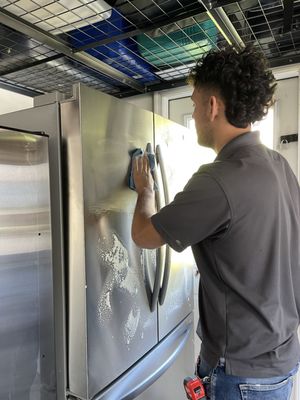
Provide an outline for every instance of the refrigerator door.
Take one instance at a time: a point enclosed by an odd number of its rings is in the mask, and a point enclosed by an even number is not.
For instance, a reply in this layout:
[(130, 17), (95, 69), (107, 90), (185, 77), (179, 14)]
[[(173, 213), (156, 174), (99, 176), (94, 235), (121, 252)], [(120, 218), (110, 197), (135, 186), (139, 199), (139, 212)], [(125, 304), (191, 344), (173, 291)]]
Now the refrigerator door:
[[(64, 292), (65, 288), (64, 277), (64, 257), (62, 209), (61, 157), (59, 111), (59, 106), (56, 95), (50, 95), (52, 94), (38, 97), (39, 106), (32, 108), (6, 114), (0, 116), (0, 125), (13, 127), (14, 129), (45, 132), (48, 136), (49, 154), (50, 186), (51, 222), (51, 242), (52, 250), (51, 254), (52, 260), (52, 278), (46, 282), (52, 287), (54, 308), (54, 321), (49, 321), (49, 328), (45, 329), (45, 337), (51, 334), (53, 328), (55, 332), (55, 351), (50, 352), (55, 359), (56, 371), (53, 371), (53, 364), (51, 360), (48, 364), (47, 358), (42, 358), (44, 368), (48, 367), (51, 371), (51, 375), (55, 375), (51, 381), (56, 381), (57, 393), (57, 400), (65, 399), (66, 383), (66, 366), (65, 359), (66, 355), (65, 344), (65, 303)], [(22, 203), (22, 197), (18, 198)], [(49, 305), (53, 304), (49, 299)]]
[(145, 147), (148, 142), (153, 142), (153, 114), (139, 109), (125, 102), (91, 89), (81, 86), (77, 88), (77, 100), (61, 103), (62, 129), (65, 149), (66, 171), (65, 179), (68, 183), (68, 239), (69, 281), (69, 391), (73, 394), (84, 399), (94, 397), (135, 363), (157, 343), (157, 308), (151, 313), (148, 296), (149, 286), (155, 267), (155, 252), (145, 252), (135, 246), (131, 239), (131, 225), (136, 199), (136, 193), (127, 187), (127, 177), (131, 150)]
[[(159, 311), (159, 341), (193, 310), (193, 277), (194, 261), (190, 248), (181, 253), (177, 253), (168, 246), (166, 252), (163, 283), (159, 298), (160, 302)], [(192, 133), (187, 129), (160, 116), (155, 115), (154, 120), (155, 136), (156, 154), (158, 162), (158, 168), (161, 174), (161, 183), (164, 188), (166, 202), (173, 200), (175, 194), (181, 190), (194, 171), (189, 166), (189, 158), (193, 158), (193, 147), (191, 147), (189, 137)]]
[(54, 342), (52, 251), (50, 213), (49, 169), (48, 154), (48, 137), (5, 129), (0, 129), (0, 289), (0, 398), (18, 400), (56, 400), (56, 388)]

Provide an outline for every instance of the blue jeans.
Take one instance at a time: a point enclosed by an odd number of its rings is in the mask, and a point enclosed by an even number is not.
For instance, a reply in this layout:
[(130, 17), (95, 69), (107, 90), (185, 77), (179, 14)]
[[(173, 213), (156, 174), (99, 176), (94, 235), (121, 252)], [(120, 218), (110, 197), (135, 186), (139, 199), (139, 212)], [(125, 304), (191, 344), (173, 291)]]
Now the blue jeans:
[(217, 367), (212, 370), (203, 359), (197, 366), (197, 372), (199, 377), (203, 379), (207, 395), (207, 399), (212, 400), (289, 400), (292, 392), (293, 382), (293, 378), (298, 369), (298, 364), (288, 375), (269, 378), (249, 378), (230, 375), (225, 375), (225, 365), (224, 360), (221, 359)]

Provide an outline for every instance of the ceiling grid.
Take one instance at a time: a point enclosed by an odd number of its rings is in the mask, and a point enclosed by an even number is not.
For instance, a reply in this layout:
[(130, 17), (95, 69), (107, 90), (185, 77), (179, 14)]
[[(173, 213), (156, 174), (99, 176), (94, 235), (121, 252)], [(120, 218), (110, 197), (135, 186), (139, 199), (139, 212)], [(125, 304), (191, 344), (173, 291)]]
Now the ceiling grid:
[(291, 1), (283, 0), (243, 0), (239, 1), (219, 0), (129, 0), (0, 0), (0, 83), (7, 84), (20, 90), (29, 90), (37, 94), (55, 91), (71, 93), (73, 83), (80, 82), (115, 96), (120, 97), (172, 87), (184, 84), (189, 71), (200, 57), (211, 49), (223, 47), (227, 43), (233, 43), (237, 48), (249, 43), (259, 48), (267, 57), (271, 66), (284, 65), (300, 61), (300, 0)]

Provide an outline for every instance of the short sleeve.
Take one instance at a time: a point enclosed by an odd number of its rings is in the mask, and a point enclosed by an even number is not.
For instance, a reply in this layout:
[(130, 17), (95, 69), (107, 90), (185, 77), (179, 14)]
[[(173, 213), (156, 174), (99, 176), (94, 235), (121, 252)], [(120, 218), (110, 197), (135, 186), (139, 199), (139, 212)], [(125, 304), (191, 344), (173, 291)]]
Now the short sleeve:
[(185, 187), (183, 191), (178, 193), (170, 204), (164, 207), (156, 214), (152, 216), (151, 220), (154, 227), (166, 242), (175, 250), (179, 252), (190, 246), (200, 242), (210, 237), (216, 237), (226, 230), (230, 223), (231, 217), (230, 207), (226, 195), (218, 182), (210, 174), (199, 171), (194, 174)]

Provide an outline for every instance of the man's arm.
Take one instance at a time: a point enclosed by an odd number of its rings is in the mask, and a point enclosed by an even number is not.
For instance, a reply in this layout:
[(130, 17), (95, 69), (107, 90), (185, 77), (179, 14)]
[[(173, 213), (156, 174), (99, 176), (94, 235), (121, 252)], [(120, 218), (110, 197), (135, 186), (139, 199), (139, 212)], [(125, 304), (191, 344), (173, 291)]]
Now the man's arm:
[(137, 157), (134, 161), (133, 172), (133, 176), (136, 189), (138, 195), (132, 225), (132, 238), (136, 245), (142, 248), (153, 249), (160, 247), (165, 243), (161, 236), (155, 229), (151, 221), (151, 216), (156, 213), (155, 204), (155, 193), (153, 187), (153, 181), (147, 155), (142, 156), (144, 157)]

